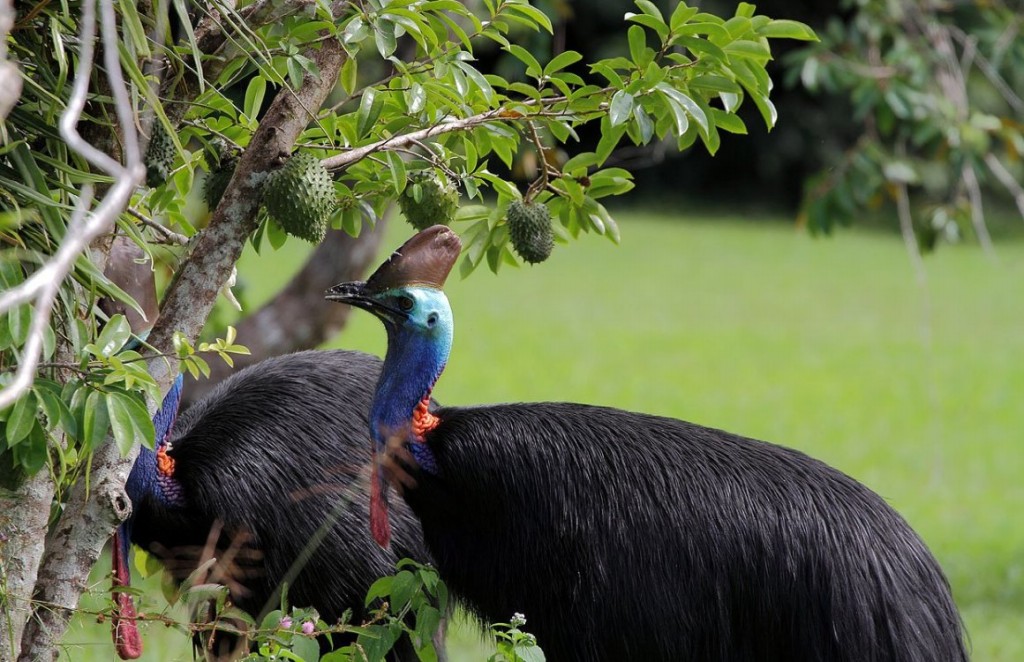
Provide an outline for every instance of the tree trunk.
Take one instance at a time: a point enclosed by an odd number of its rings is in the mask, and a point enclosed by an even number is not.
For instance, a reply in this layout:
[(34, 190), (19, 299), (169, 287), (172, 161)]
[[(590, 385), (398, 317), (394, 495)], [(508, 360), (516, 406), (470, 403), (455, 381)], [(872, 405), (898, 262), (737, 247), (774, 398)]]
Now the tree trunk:
[(16, 489), (10, 492), (4, 491), (0, 497), (0, 573), (0, 632), (3, 638), (0, 647), (0, 661), (7, 662), (16, 659), (27, 620), (32, 612), (31, 602), (44, 549), (51, 504), (54, 494), (54, 485), (50, 472), (44, 469), (28, 479)]
[[(221, 286), (226, 282), (248, 236), (255, 230), (259, 186), (278, 160), (290, 153), (297, 137), (321, 105), (336, 82), (346, 54), (338, 41), (332, 39), (302, 53), (315, 62), (319, 77), (307, 74), (298, 90), (283, 89), (279, 91), (244, 154), (209, 226), (196, 237), (192, 250), (169, 287), (159, 321), (149, 340), (158, 350), (173, 355), (172, 334), (178, 329), (193, 343), (208, 316)], [(123, 458), (111, 437), (95, 450), (89, 488), (80, 480), (73, 488), (67, 505), (47, 541), (46, 552), (36, 585), (36, 597), (52, 604), (34, 610), (34, 622), (25, 629), (20, 660), (52, 660), (85, 585), (88, 574), (117, 525), (131, 512), (123, 486), (137, 451)], [(148, 368), (165, 393), (178, 369), (177, 361), (154, 359)]]
[(341, 231), (332, 230), (311, 255), (301, 271), (270, 301), (257, 311), (243, 319), (237, 326), (238, 335), (236, 342), (247, 347), (252, 354), (234, 356), (234, 368), (219, 360), (210, 360), (211, 373), (208, 379), (191, 382), (183, 395), (183, 407), (195, 402), (233, 372), (269, 357), (317, 347), (342, 329), (350, 312), (349, 306), (325, 305), (324, 292), (335, 283), (362, 278), (376, 256), (386, 222), (382, 218), (373, 230), (365, 228), (356, 239)]

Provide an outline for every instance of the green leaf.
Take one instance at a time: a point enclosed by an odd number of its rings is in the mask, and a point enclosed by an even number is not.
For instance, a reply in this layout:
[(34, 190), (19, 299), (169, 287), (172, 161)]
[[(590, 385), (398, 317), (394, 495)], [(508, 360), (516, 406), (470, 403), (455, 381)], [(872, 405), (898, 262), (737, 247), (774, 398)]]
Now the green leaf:
[(599, 163), (603, 163), (610, 155), (626, 130), (626, 126), (622, 125), (615, 127), (611, 126), (610, 117), (604, 116), (601, 120), (601, 137), (595, 152)]
[(178, 23), (185, 31), (188, 43), (192, 53), (195, 71), (199, 72), (198, 78), (199, 90), (202, 93), (205, 89), (205, 77), (202, 73), (202, 54), (192, 27), (192, 18), (190, 17), (184, 0), (173, 0), (174, 5), (180, 19)]
[(59, 426), (67, 432), (73, 435), (77, 433), (76, 427), (77, 423), (67, 403), (61, 398), (60, 393), (40, 386), (41, 379), (37, 384), (37, 396), (41, 402), (42, 408), (48, 420), (48, 427), (52, 429)]
[(699, 9), (695, 7), (688, 7), (686, 2), (679, 2), (675, 8), (670, 18), (670, 27), (673, 32), (676, 32), (695, 15), (698, 13)]
[(737, 40), (725, 46), (724, 50), (730, 55), (745, 58), (754, 62), (762, 66), (771, 59), (771, 53), (766, 44), (759, 41), (741, 40)]
[(85, 400), (84, 405), (84, 414), (82, 418), (82, 432), (79, 436), (82, 446), (82, 453), (89, 453), (103, 442), (110, 427), (110, 421), (107, 407), (104, 401), (104, 393), (99, 391), (91, 390)]
[(744, 135), (748, 133), (746, 125), (740, 117), (734, 114), (715, 108), (711, 108), (711, 113), (714, 121), (719, 129), (735, 134)]
[(394, 576), (387, 576), (376, 579), (367, 592), (364, 605), (368, 607), (376, 600), (380, 598), (385, 598), (391, 594)]
[(36, 415), (38, 403), (36, 394), (30, 390), (17, 400), (11, 409), (5, 424), (5, 434), (8, 447), (12, 447), (19, 443), (27, 437), (36, 423)]
[(819, 41), (818, 37), (812, 29), (804, 23), (792, 20), (782, 19), (772, 21), (756, 31), (762, 36), (769, 38), (784, 38), (808, 41)]
[(695, 56), (703, 59), (709, 57), (720, 62), (726, 62), (728, 58), (724, 50), (715, 44), (705, 39), (689, 36), (680, 36), (673, 38), (672, 43), (684, 47), (688, 50)]
[(316, 638), (299, 635), (295, 635), (292, 639), (291, 646), (291, 651), (305, 662), (317, 662), (320, 658), (320, 649), (319, 644)]
[(645, 31), (639, 25), (634, 25), (629, 28), (627, 33), (631, 60), (638, 65), (647, 64), (643, 62), (647, 48)]
[(107, 322), (94, 344), (98, 356), (109, 357), (118, 352), (124, 345), (131, 336), (131, 328), (124, 315), (116, 314)]
[(374, 36), (377, 49), (382, 58), (386, 59), (394, 53), (397, 47), (397, 41), (395, 33), (395, 26), (394, 22), (387, 19), (380, 19), (374, 25)]
[(357, 132), (360, 137), (367, 135), (376, 123), (379, 118), (384, 105), (382, 96), (378, 95), (374, 88), (365, 88), (363, 92), (357, 114)]
[(708, 120), (706, 115), (700, 107), (691, 97), (663, 82), (657, 85), (656, 88), (672, 100), (684, 108), (697, 122), (704, 134), (706, 135), (708, 131)]
[(517, 44), (511, 44), (506, 50), (515, 57), (526, 65), (526, 71), (527, 75), (537, 78), (541, 77), (543, 69), (535, 57), (531, 53), (521, 46)]
[(619, 90), (614, 94), (610, 103), (609, 113), (609, 117), (612, 127), (617, 126), (627, 121), (632, 114), (634, 103), (634, 97), (623, 90)]
[(249, 118), (253, 119), (257, 118), (264, 99), (267, 87), (267, 80), (262, 76), (256, 74), (252, 79), (247, 87), (243, 106), (244, 112)]
[(357, 58), (353, 56), (348, 56), (342, 66), (340, 77), (340, 81), (344, 90), (348, 95), (352, 95), (355, 91), (357, 87), (358, 77), (358, 62)]
[(544, 12), (530, 5), (525, 2), (508, 2), (504, 3), (503, 8), (523, 15), (532, 21), (537, 25), (544, 28), (549, 34), (553, 34), (553, 27), (551, 21)]
[(387, 161), (393, 185), (394, 185), (395, 195), (401, 195), (405, 189), (407, 182), (405, 163), (397, 152), (391, 151), (387, 151), (384, 156), (385, 160)]
[(544, 76), (549, 76), (581, 60), (583, 56), (579, 52), (571, 51), (565, 51), (555, 56), (544, 68), (543, 72)]
[(670, 33), (668, 26), (660, 19), (647, 14), (642, 14), (626, 13), (625, 19), (629, 21), (649, 28), (655, 31), (663, 41)]
[(107, 393), (105, 398), (107, 411), (115, 440), (122, 455), (127, 455), (135, 443), (144, 443), (152, 449), (155, 434), (152, 422), (141, 402), (127, 393), (119, 391), (112, 391)]
[(36, 421), (28, 433), (27, 443), (23, 443), (12, 449), (17, 462), (30, 475), (36, 473), (45, 465), (48, 458), (47, 447), (47, 434)]
[(22, 346), (26, 341), (29, 334), (32, 321), (32, 308), (27, 304), (22, 304), (9, 311), (8, 316), (8, 326), (11, 338), (15, 346)]
[(720, 43), (727, 43), (731, 38), (728, 31), (720, 24), (709, 22), (687, 24), (672, 30), (677, 37), (671, 43), (681, 43), (681, 37), (689, 35), (705, 35), (711, 40), (715, 42), (713, 45)]

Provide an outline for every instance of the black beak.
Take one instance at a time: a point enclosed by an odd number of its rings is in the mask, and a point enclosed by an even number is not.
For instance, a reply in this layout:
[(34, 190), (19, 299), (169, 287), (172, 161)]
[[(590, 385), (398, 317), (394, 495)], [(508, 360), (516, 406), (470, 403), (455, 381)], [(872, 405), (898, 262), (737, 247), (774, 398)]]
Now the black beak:
[(385, 321), (401, 321), (407, 319), (408, 315), (404, 312), (385, 303), (367, 288), (367, 283), (363, 281), (355, 281), (338, 284), (327, 290), (325, 296), (326, 300), (352, 305), (368, 311)]

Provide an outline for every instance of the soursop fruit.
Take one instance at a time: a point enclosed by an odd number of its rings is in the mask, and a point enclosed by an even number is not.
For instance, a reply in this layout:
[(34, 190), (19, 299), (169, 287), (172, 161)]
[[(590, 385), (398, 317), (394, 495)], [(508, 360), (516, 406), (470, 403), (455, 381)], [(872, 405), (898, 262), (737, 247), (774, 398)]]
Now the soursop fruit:
[(264, 187), (262, 200), (268, 214), (287, 234), (318, 244), (325, 237), (330, 217), (337, 204), (337, 197), (332, 178), (316, 156), (308, 152), (301, 152), (292, 156), (285, 165), (271, 175)]
[(510, 240), (515, 251), (524, 261), (533, 264), (545, 261), (551, 254), (553, 247), (553, 231), (550, 213), (545, 205), (537, 203), (525, 203), (520, 200), (514, 200), (507, 209), (507, 221)]
[(203, 196), (210, 210), (214, 210), (219, 203), (232, 177), (238, 161), (238, 156), (229, 154), (222, 154), (218, 162), (210, 164), (209, 172), (203, 183)]
[(146, 173), (146, 182), (149, 187), (154, 188), (166, 182), (170, 176), (176, 155), (176, 151), (173, 142), (163, 127), (159, 122), (153, 122), (152, 134), (145, 157)]
[(454, 218), (459, 206), (459, 194), (457, 188), (447, 177), (440, 179), (430, 170), (411, 173), (409, 182), (398, 200), (399, 205), (404, 217), (416, 230), (423, 230), (435, 224), (449, 225)]

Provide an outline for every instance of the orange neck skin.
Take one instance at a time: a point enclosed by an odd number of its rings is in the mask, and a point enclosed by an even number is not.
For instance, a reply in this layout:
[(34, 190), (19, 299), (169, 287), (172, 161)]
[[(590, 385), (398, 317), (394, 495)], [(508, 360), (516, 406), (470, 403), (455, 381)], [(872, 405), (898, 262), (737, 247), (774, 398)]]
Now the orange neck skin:
[(413, 411), (411, 425), (412, 431), (418, 441), (424, 442), (426, 433), (437, 427), (440, 423), (440, 419), (429, 411), (429, 403), (430, 397), (428, 393), (418, 404)]
[(169, 477), (174, 476), (175, 460), (166, 453), (170, 450), (170, 443), (165, 444), (161, 445), (157, 451), (157, 468), (159, 473), (164, 476)]

